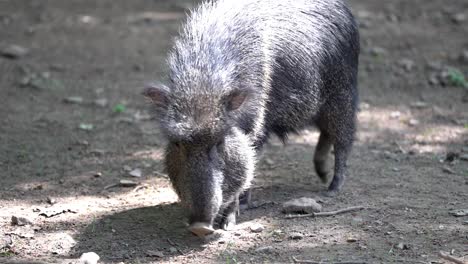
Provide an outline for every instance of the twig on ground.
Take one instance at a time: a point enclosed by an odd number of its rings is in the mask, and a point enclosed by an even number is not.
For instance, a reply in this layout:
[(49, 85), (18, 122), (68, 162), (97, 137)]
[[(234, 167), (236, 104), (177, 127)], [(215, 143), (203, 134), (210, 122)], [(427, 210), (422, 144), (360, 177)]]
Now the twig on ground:
[(338, 262), (320, 261), (319, 262), (310, 260), (302, 260), (298, 259), (294, 256), (292, 257), (295, 263), (310, 264), (367, 264), (367, 262), (361, 261), (352, 261)]
[(296, 215), (288, 215), (284, 218), (289, 219), (296, 218), (315, 217), (323, 217), (336, 215), (354, 211), (357, 211), (365, 209), (365, 207), (363, 206), (353, 206), (355, 207), (351, 207), (334, 211), (324, 212), (312, 213), (308, 214)]
[(140, 185), (136, 187), (132, 190), (132, 192), (136, 192), (141, 189), (143, 188), (147, 188), (150, 186), (147, 184), (142, 184), (144, 185)]
[(114, 183), (116, 184), (111, 184), (104, 187), (104, 191), (105, 190), (119, 186), (121, 185), (118, 183)]
[(432, 262), (425, 261), (413, 260), (407, 259), (409, 260), (405, 259), (397, 259), (394, 261), (401, 262), (412, 263), (425, 264), (429, 264)]
[(442, 251), (440, 251), (439, 254), (440, 257), (444, 259), (452, 262), (458, 264), (467, 264), (468, 262), (454, 257), (448, 254), (449, 253), (445, 253)]
[(156, 175), (164, 178), (168, 178), (168, 175), (157, 171), (154, 171), (154, 175), (155, 173)]
[(273, 201), (265, 201), (267, 202), (263, 202), (255, 205), (250, 205), (252, 206), (247, 207), (247, 210), (251, 210), (255, 209), (268, 205), (273, 205), (276, 203)]
[(186, 255), (185, 254), (181, 249), (180, 250), (177, 244), (173, 242), (170, 238), (168, 238), (166, 239), (171, 246), (175, 247), (178, 252), (182, 255)]

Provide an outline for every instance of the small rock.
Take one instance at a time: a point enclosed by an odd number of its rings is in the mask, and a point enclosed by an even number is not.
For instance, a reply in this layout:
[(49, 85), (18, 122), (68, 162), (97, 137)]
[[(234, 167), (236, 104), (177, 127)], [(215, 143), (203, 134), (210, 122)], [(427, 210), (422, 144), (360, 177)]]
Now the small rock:
[(14, 225), (19, 226), (32, 225), (32, 222), (28, 219), (24, 217), (11, 216), (11, 224)]
[(284, 233), (283, 232), (281, 229), (277, 229), (273, 231), (272, 235), (275, 236), (280, 236)]
[(460, 158), (460, 154), (455, 152), (448, 152), (446, 155), (445, 162), (453, 162)]
[(164, 257), (164, 253), (160, 251), (156, 250), (148, 250), (147, 252), (146, 250), (146, 255), (150, 257), (155, 257), (162, 258)]
[(268, 158), (266, 158), (265, 161), (266, 164), (270, 166), (273, 165), (274, 165), (274, 161), (272, 159)]
[(360, 103), (360, 109), (362, 110), (366, 110), (370, 108), (370, 104), (365, 102), (361, 102), (363, 103)]
[(31, 226), (27, 225), (27, 226), (20, 227), (10, 232), (6, 232), (5, 234), (10, 235), (15, 235), (21, 238), (34, 238), (35, 234), (35, 232), (33, 228)]
[(129, 172), (133, 170), (130, 166), (126, 165), (124, 165), (123, 168), (124, 171)]
[(416, 126), (420, 124), (421, 123), (417, 120), (415, 119), (411, 119), (408, 121), (408, 125), (411, 126)]
[(96, 253), (92, 252), (87, 252), (82, 254), (79, 260), (80, 260), (80, 264), (97, 264), (100, 258)]
[(456, 13), (458, 14), (454, 14), (451, 19), (452, 19), (453, 22), (459, 24), (467, 20), (467, 16), (463, 13)]
[(79, 129), (87, 131), (90, 131), (94, 129), (94, 125), (93, 124), (81, 123), (79, 125)]
[(149, 114), (145, 112), (141, 113), (143, 112), (137, 111), (133, 116), (134, 119), (138, 121), (142, 121), (151, 120), (152, 118), (153, 117)]
[(264, 253), (271, 254), (274, 250), (275, 249), (271, 246), (263, 246), (261, 247), (260, 247), (256, 249), (255, 248), (255, 252), (260, 253)]
[(398, 63), (399, 67), (400, 66), (408, 72), (412, 71), (415, 65), (414, 61), (413, 61), (409, 59), (403, 58), (405, 59), (401, 59)]
[(437, 86), (442, 84), (440, 80), (439, 75), (436, 73), (434, 73), (429, 76), (429, 80), (428, 81), (430, 85)]
[(468, 161), (468, 154), (464, 154), (460, 155), (460, 160), (467, 161)]
[(65, 98), (64, 97), (63, 102), (70, 104), (82, 104), (84, 101), (82, 97), (76, 96), (72, 96), (70, 97)]
[(108, 106), (108, 100), (104, 98), (100, 98), (102, 99), (98, 99), (94, 100), (94, 104), (99, 107), (102, 107), (103, 108)]
[(452, 169), (448, 167), (444, 167), (443, 166), (442, 171), (448, 174), (456, 174), (456, 172)]
[(303, 198), (295, 199), (291, 200), (284, 203), (282, 208), (282, 212), (286, 214), (295, 213), (302, 213), (306, 214), (310, 213), (319, 212), (322, 210), (322, 206), (313, 199), (311, 198), (305, 197), (301, 197)]
[(410, 103), (410, 107), (415, 108), (419, 108), (419, 109), (423, 108), (427, 108), (428, 106), (429, 105), (425, 102), (421, 101), (418, 101)]
[(397, 111), (394, 111), (390, 113), (390, 118), (395, 119), (399, 118), (401, 116), (401, 112)]
[(459, 61), (463, 63), (468, 64), (468, 50), (464, 50), (460, 55), (459, 57)]
[(387, 54), (387, 52), (384, 48), (378, 47), (372, 47), (369, 51), (369, 53), (373, 56), (377, 57), (382, 56), (386, 54)]
[(468, 216), (468, 209), (456, 209), (458, 210), (453, 210), (449, 212), (452, 215), (456, 217), (461, 217)]
[(357, 238), (353, 237), (349, 237), (345, 240), (350, 243), (358, 242), (357, 241), (359, 240)]
[(401, 250), (406, 250), (410, 249), (410, 246), (407, 244), (400, 242), (396, 247)]
[(11, 236), (5, 236), (0, 239), (0, 250), (2, 250), (2, 249), (11, 247), (13, 244), (13, 239), (12, 241)]
[(138, 185), (138, 183), (130, 180), (120, 180), (120, 183), (119, 181), (120, 186), (125, 187), (133, 187)]
[(57, 203), (57, 202), (54, 198), (50, 197), (47, 197), (46, 200), (46, 202), (52, 205)]
[(29, 50), (25, 48), (18, 45), (10, 45), (0, 49), (0, 56), (11, 59), (17, 59), (22, 57), (28, 54), (29, 52)]
[(304, 235), (300, 233), (296, 232), (294, 232), (290, 234), (289, 237), (294, 240), (298, 240), (303, 239)]
[(142, 170), (137, 168), (138, 169), (131, 170), (129, 173), (130, 176), (135, 177), (142, 177)]
[(79, 17), (79, 22), (84, 23), (82, 24), (96, 25), (100, 22), (99, 21), (96, 17), (88, 15), (83, 15)]
[(173, 254), (178, 252), (177, 248), (173, 247), (170, 247), (169, 250), (170, 253)]
[(93, 149), (88, 152), (91, 154), (97, 156), (102, 156), (108, 152), (106, 150), (98, 149)]
[(251, 232), (255, 233), (259, 233), (263, 231), (265, 229), (263, 225), (258, 223), (255, 223), (251, 225), (250, 228)]
[(96, 178), (102, 177), (102, 172), (97, 172), (93, 173), (93, 176)]

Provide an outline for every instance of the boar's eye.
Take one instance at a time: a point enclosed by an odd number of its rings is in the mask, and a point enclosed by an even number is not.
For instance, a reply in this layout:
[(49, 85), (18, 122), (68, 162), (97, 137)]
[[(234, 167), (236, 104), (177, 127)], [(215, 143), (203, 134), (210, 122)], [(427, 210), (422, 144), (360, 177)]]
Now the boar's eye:
[(230, 93), (224, 98), (224, 102), (228, 111), (234, 111), (240, 108), (248, 96), (250, 92), (249, 90), (245, 89), (243, 90), (235, 90)]

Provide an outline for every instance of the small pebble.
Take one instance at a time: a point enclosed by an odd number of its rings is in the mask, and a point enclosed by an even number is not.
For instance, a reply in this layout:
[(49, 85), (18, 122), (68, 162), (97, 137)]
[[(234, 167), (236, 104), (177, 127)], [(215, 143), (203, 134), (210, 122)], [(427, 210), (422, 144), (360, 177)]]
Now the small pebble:
[(374, 47), (370, 49), (369, 52), (371, 55), (376, 57), (381, 56), (386, 54), (387, 52), (384, 48), (378, 47)]
[(10, 45), (0, 49), (0, 56), (11, 59), (17, 59), (22, 57), (28, 54), (29, 52), (29, 50), (25, 48), (18, 45)]
[(410, 107), (415, 108), (419, 108), (419, 109), (423, 108), (427, 108), (428, 106), (429, 105), (425, 102), (421, 101), (415, 101), (417, 102), (412, 102), (410, 105)]
[(401, 116), (401, 112), (397, 111), (394, 111), (390, 113), (390, 117), (393, 119), (396, 119), (400, 117)]
[(52, 205), (57, 203), (57, 202), (54, 198), (50, 197), (47, 197), (46, 201), (47, 203)]
[(130, 176), (135, 177), (142, 177), (142, 170), (140, 169), (133, 169), (135, 170), (131, 170), (129, 173)]
[(406, 250), (410, 249), (410, 246), (407, 244), (400, 242), (396, 247), (401, 250)]
[(412, 71), (415, 65), (414, 61), (413, 61), (409, 59), (403, 58), (405, 59), (401, 59), (398, 63), (399, 67), (400, 66), (408, 72)]
[(171, 254), (177, 253), (177, 249), (174, 247), (170, 247), (169, 250)]
[(146, 250), (146, 255), (150, 257), (155, 257), (162, 258), (164, 257), (164, 253), (160, 251), (156, 250), (148, 250), (147, 252)]
[(70, 97), (65, 98), (62, 100), (66, 103), (71, 104), (82, 104), (84, 101), (82, 97), (76, 96), (72, 96)]
[(11, 224), (14, 225), (19, 226), (32, 225), (32, 222), (28, 219), (24, 217), (11, 216)]
[(108, 100), (104, 98), (100, 98), (102, 99), (96, 99), (94, 102), (95, 105), (99, 107), (103, 107), (101, 108), (107, 107), (108, 103)]
[(452, 169), (448, 167), (444, 167), (443, 166), (442, 171), (448, 174), (456, 174), (456, 172)]
[(468, 50), (464, 50), (464, 52), (463, 50), (459, 57), (459, 61), (463, 63), (468, 64)]
[(282, 212), (286, 214), (295, 213), (306, 213), (304, 214), (310, 213), (319, 212), (322, 210), (322, 206), (313, 199), (311, 198), (306, 197), (302, 197), (302, 198), (295, 199), (288, 201), (283, 204)]
[(268, 253), (268, 254), (272, 253), (274, 248), (271, 246), (263, 246), (261, 247), (260, 247), (256, 249), (255, 248), (255, 252), (260, 253)]
[(80, 264), (97, 264), (100, 258), (96, 253), (92, 252), (86, 252), (88, 253), (83, 253), (80, 258)]
[(294, 240), (298, 240), (303, 239), (304, 235), (300, 233), (296, 232), (292, 233), (289, 235), (290, 238)]
[(251, 232), (255, 233), (259, 233), (263, 231), (265, 229), (263, 225), (258, 223), (255, 223), (251, 225), (250, 228)]
[(120, 180), (120, 186), (125, 187), (133, 187), (138, 185), (138, 183), (133, 181), (127, 180)]
[(460, 160), (467, 161), (468, 161), (468, 154), (464, 154), (460, 155)]
[(455, 23), (460, 24), (465, 21), (467, 20), (467, 16), (463, 13), (458, 13), (452, 16), (452, 21)]
[(2, 250), (2, 249), (11, 247), (13, 245), (13, 241), (11, 237), (12, 236), (2, 236), (4, 237), (0, 238), (0, 250)]
[(408, 121), (408, 125), (412, 126), (416, 126), (420, 124), (421, 123), (417, 120), (415, 119), (411, 119)]

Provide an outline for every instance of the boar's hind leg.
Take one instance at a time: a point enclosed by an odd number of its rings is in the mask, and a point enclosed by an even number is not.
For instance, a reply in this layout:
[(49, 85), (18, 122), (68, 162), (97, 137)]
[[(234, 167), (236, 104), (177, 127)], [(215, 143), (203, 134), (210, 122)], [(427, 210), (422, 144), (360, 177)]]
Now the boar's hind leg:
[[(331, 159), (327, 157), (333, 143), (335, 163), (334, 161), (334, 174), (331, 182), (328, 188), (328, 192), (331, 194), (339, 192), (344, 183), (347, 171), (347, 159), (352, 147), (355, 130), (355, 118), (353, 108), (349, 108), (345, 106), (337, 107), (331, 102), (332, 104), (328, 104), (323, 110), (317, 124), (321, 132), (314, 159), (317, 172), (322, 180), (326, 180), (327, 167), (329, 162), (331, 163)], [(336, 100), (339, 102), (343, 100)]]
[(251, 193), (252, 191), (250, 187), (249, 188), (244, 191), (244, 192), (240, 194), (239, 199), (239, 201), (240, 209), (245, 210), (251, 208)]
[(328, 176), (330, 173), (332, 168), (330, 152), (332, 147), (333, 143), (330, 137), (326, 131), (321, 131), (318, 143), (317, 144), (314, 156), (314, 163), (317, 174), (323, 183), (326, 183), (328, 180)]
[(233, 202), (230, 203), (227, 207), (223, 209), (217, 217), (215, 221), (217, 227), (221, 228), (225, 230), (229, 230), (230, 229), (236, 225), (236, 217), (238, 213), (239, 207), (239, 199), (240, 198), (236, 197)]

